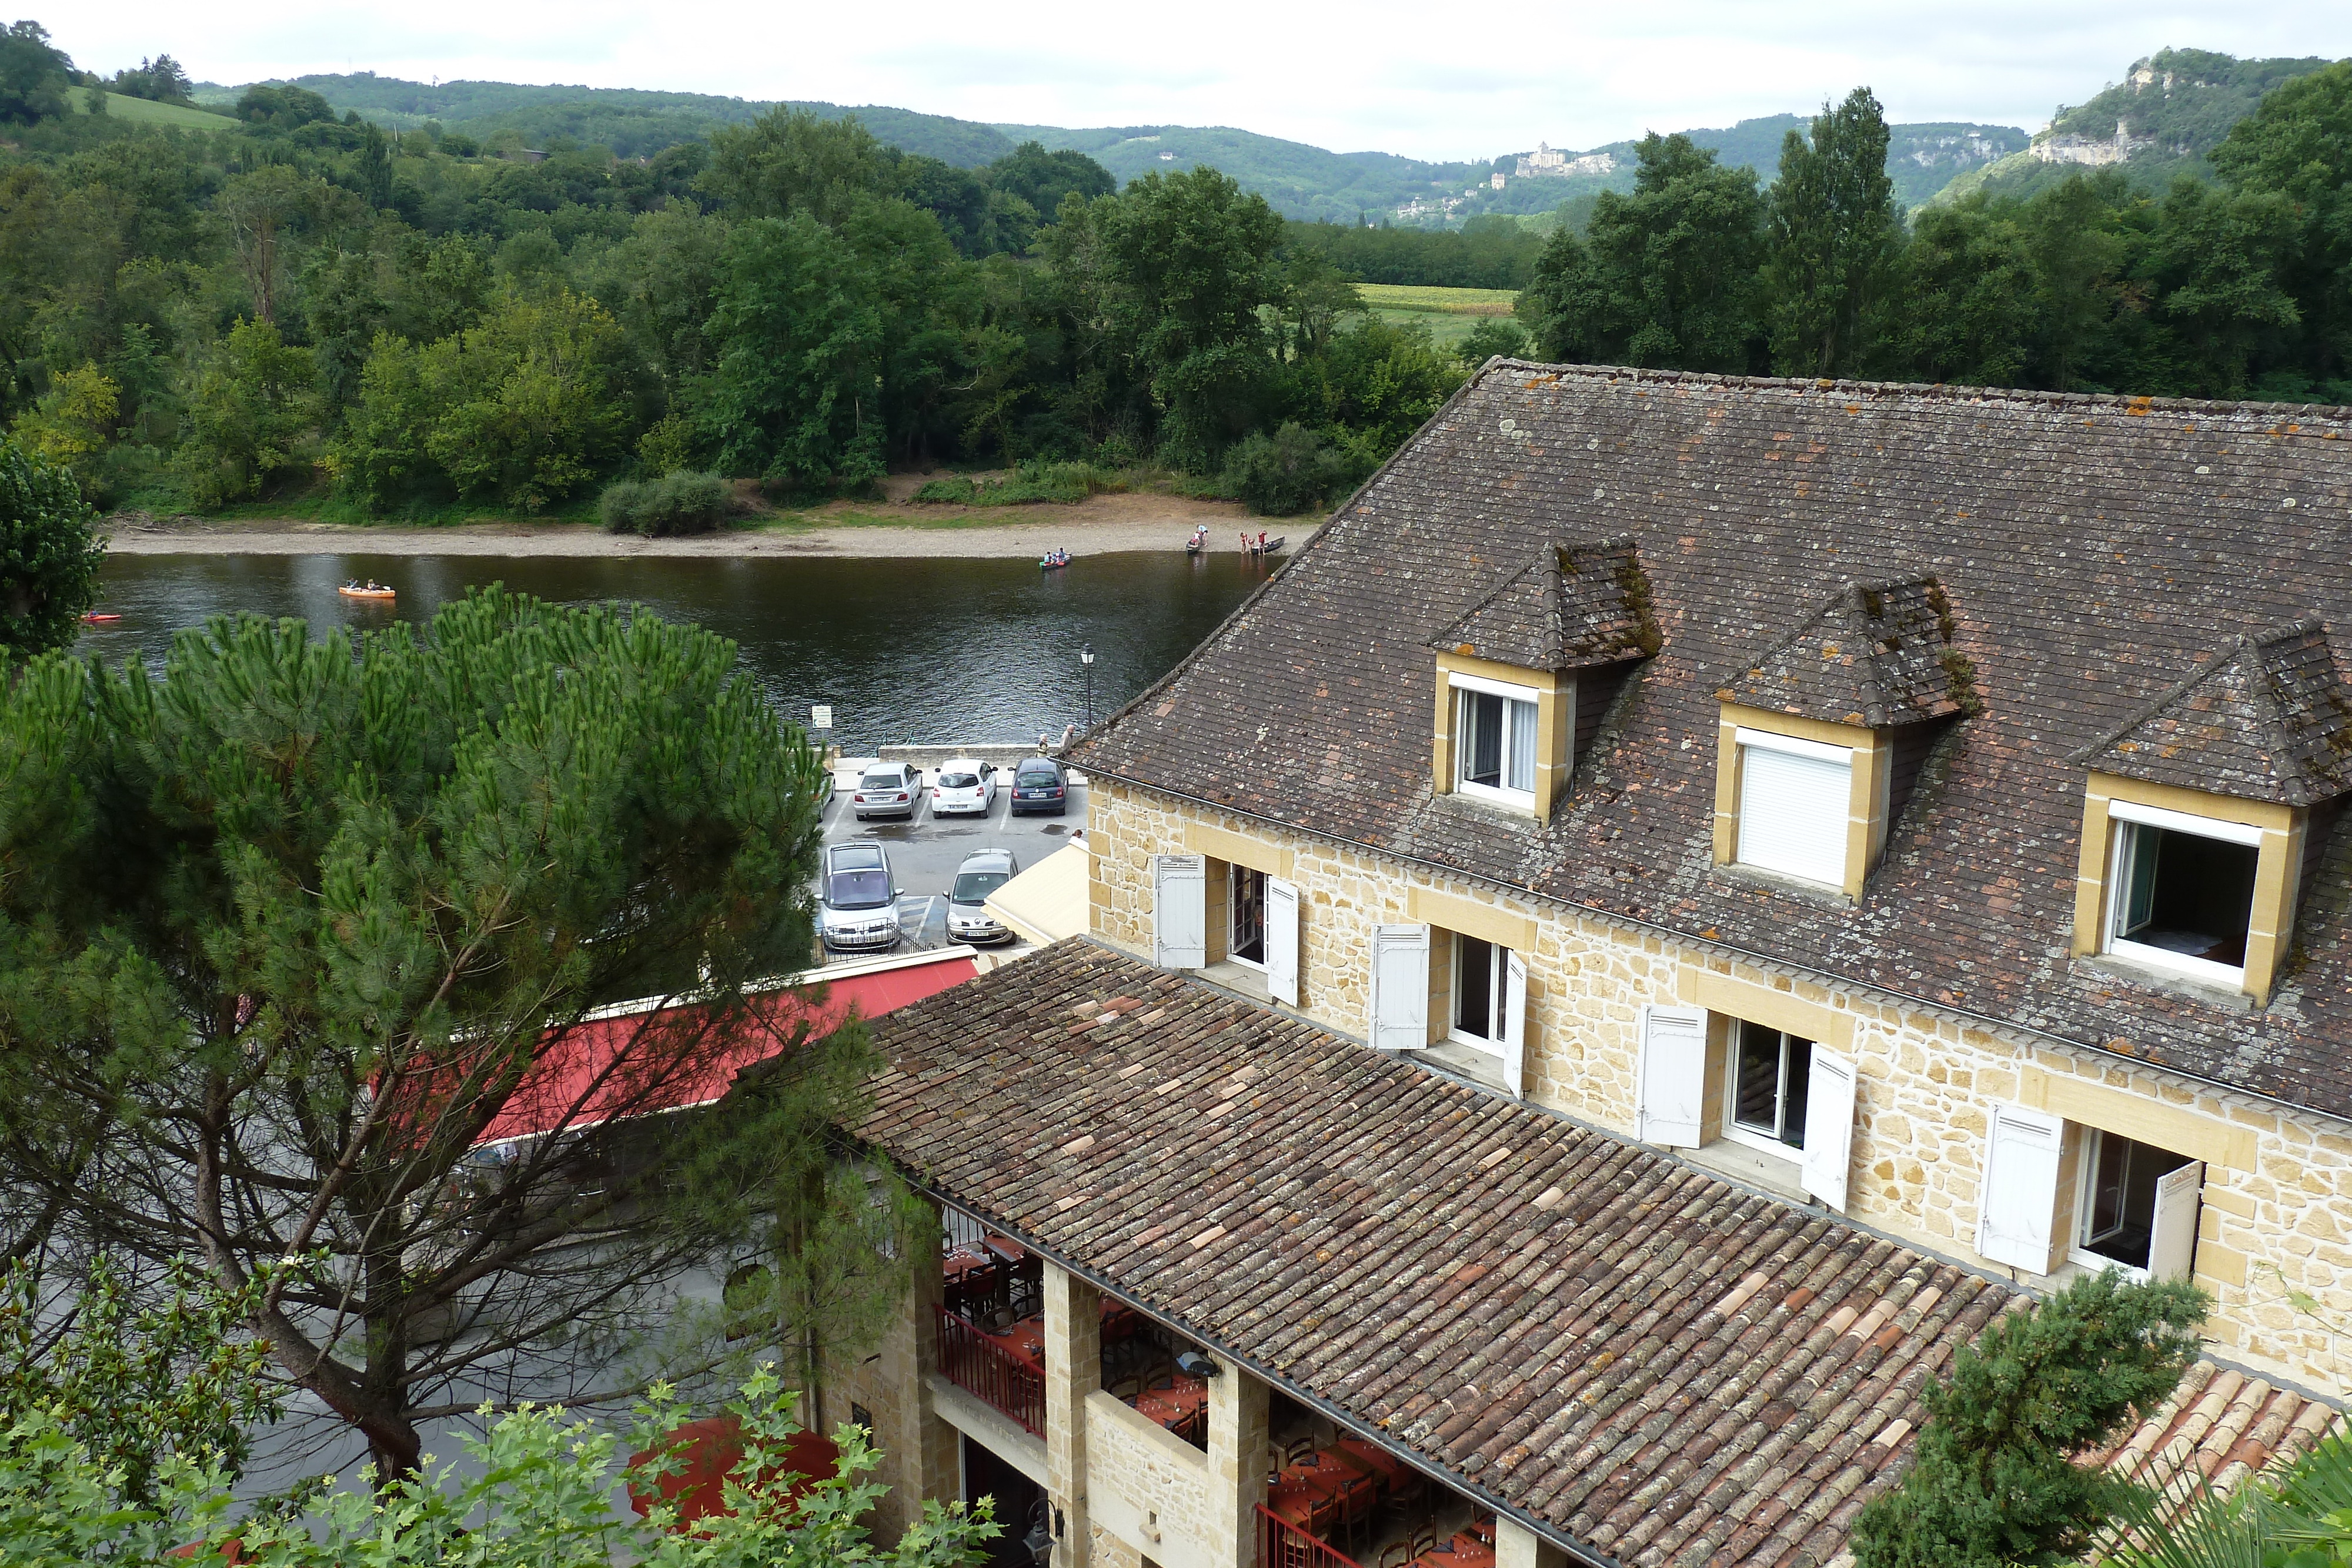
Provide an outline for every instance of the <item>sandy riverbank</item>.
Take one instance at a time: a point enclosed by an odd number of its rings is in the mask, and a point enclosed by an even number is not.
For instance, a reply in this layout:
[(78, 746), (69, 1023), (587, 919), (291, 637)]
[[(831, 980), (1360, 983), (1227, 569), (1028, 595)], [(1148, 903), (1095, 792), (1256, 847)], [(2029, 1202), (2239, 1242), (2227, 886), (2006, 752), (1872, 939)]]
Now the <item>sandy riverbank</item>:
[(814, 511), (793, 520), (688, 538), (646, 539), (609, 534), (587, 524), (497, 522), (425, 528), (346, 526), (299, 520), (226, 521), (120, 516), (105, 521), (110, 550), (122, 554), (209, 554), (553, 557), (830, 557), (1034, 558), (1058, 545), (1077, 554), (1181, 549), (1195, 524), (1207, 524), (1213, 550), (1232, 552), (1244, 524), (1284, 532), (1284, 526), (1249, 517), (1244, 507), (1163, 495), (1101, 495), (1081, 504), (998, 508), (920, 507), (885, 502)]

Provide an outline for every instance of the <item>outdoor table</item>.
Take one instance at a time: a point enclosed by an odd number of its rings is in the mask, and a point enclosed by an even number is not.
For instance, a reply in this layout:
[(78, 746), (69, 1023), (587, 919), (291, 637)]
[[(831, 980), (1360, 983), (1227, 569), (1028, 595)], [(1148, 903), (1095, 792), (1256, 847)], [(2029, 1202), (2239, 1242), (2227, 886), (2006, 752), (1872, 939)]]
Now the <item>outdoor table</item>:
[(1020, 1359), (1042, 1374), (1044, 1367), (1044, 1326), (1041, 1318), (1027, 1318), (1016, 1322), (1003, 1331), (983, 1331)]
[(1337, 1512), (1338, 1522), (1352, 1525), (1370, 1516), (1380, 1494), (1380, 1485), (1371, 1476), (1328, 1450), (1308, 1455), (1284, 1469), (1277, 1478), (1277, 1485), (1297, 1482), (1330, 1499)]
[(1203, 1380), (1179, 1375), (1154, 1379), (1151, 1385), (1139, 1392), (1133, 1406), (1139, 1412), (1166, 1428), (1179, 1433), (1204, 1416), (1208, 1387)]
[(982, 1244), (985, 1250), (1008, 1266), (1019, 1265), (1030, 1256), (1024, 1247), (1008, 1238), (990, 1234), (983, 1237)]
[(1307, 1533), (1320, 1538), (1327, 1536), (1339, 1516), (1338, 1503), (1327, 1493), (1309, 1485), (1303, 1478), (1286, 1477), (1269, 1486), (1264, 1507), (1276, 1518)]

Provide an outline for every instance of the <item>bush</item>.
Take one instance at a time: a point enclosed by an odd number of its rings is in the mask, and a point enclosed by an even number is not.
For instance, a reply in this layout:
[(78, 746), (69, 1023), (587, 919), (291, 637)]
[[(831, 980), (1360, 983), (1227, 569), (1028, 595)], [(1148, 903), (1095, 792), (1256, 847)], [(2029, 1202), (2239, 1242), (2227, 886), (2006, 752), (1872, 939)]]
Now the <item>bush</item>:
[(920, 504), (956, 504), (984, 507), (1013, 505), (1081, 502), (1093, 494), (1125, 491), (1129, 486), (1118, 474), (1085, 462), (1046, 463), (1032, 462), (1022, 465), (1010, 478), (1003, 480), (976, 480), (962, 476), (928, 481), (916, 491), (912, 501)]
[(1331, 449), (1318, 434), (1296, 423), (1286, 423), (1272, 436), (1255, 432), (1233, 449), (1224, 467), (1224, 482), (1256, 512), (1275, 516), (1291, 516), (1308, 510), (1347, 482), (1349, 465), (1344, 455)]
[(729, 482), (716, 474), (681, 470), (647, 483), (622, 482), (606, 486), (599, 499), (599, 518), (610, 532), (656, 538), (711, 532), (733, 511), (733, 494)]
[(1483, 365), (1489, 358), (1499, 356), (1508, 359), (1525, 357), (1529, 341), (1525, 327), (1510, 318), (1492, 318), (1477, 322), (1457, 345), (1457, 353), (1465, 364), (1474, 370)]

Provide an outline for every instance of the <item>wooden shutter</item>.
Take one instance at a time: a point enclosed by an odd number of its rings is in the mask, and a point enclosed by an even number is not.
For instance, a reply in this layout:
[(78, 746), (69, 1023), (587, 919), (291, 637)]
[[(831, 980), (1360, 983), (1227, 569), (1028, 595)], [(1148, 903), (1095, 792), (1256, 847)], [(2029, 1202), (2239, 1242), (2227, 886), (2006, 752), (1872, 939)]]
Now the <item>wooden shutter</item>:
[(1265, 884), (1265, 935), (1269, 994), (1277, 1000), (1292, 1006), (1298, 1006), (1300, 957), (1298, 891), (1295, 884), (1269, 876)]
[(1980, 1195), (1977, 1249), (1984, 1258), (2041, 1274), (2050, 1271), (2053, 1231), (2063, 1127), (2062, 1118), (2019, 1105), (1997, 1103), (1990, 1109)]
[(1374, 926), (1371, 964), (1371, 1013), (1370, 1043), (1378, 1049), (1415, 1050), (1427, 1047), (1431, 928), (1425, 925), (1383, 925)]
[(1846, 1208), (1852, 1139), (1855, 1116), (1857, 1081), (1856, 1065), (1852, 1059), (1816, 1044), (1811, 1053), (1801, 1181), (1804, 1190), (1842, 1213)]
[(1524, 959), (1517, 952), (1505, 951), (1505, 988), (1502, 1024), (1503, 1067), (1505, 1085), (1510, 1094), (1524, 1098), (1526, 1019), (1527, 1012), (1528, 968)]
[(1153, 855), (1154, 886), (1154, 959), (1162, 967), (1197, 969), (1205, 967), (1206, 936), (1205, 860), (1200, 855)]
[(1740, 731), (1741, 780), (1737, 842), (1738, 862), (1837, 887), (1845, 883), (1852, 779), (1852, 750)]
[(1637, 1139), (1664, 1145), (1697, 1147), (1703, 1136), (1707, 1016), (1706, 1009), (1647, 1005), (1641, 1012), (1641, 1039), (1637, 1069)]
[(2153, 1281), (2187, 1280), (2192, 1275), (2204, 1167), (2201, 1162), (2192, 1161), (2158, 1178), (2148, 1262), (2148, 1275)]

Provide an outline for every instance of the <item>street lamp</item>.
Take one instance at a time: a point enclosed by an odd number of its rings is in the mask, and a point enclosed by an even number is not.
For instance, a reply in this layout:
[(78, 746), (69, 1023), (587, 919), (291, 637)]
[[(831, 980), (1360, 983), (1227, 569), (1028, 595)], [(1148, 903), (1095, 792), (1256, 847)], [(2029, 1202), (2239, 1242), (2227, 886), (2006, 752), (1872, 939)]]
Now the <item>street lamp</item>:
[(1079, 654), (1085, 675), (1085, 697), (1086, 727), (1090, 733), (1094, 724), (1091, 687), (1091, 671), (1097, 656), (1089, 643), (1082, 645)]

